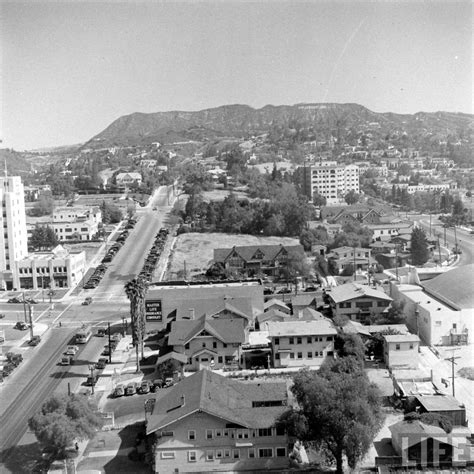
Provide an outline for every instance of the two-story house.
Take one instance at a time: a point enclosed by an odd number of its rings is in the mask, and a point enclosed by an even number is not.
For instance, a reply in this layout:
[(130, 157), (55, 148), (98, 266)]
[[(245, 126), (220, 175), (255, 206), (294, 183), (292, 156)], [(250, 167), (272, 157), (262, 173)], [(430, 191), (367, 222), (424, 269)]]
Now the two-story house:
[(284, 430), (275, 427), (275, 421), (287, 409), (288, 397), (286, 384), (279, 382), (260, 383), (235, 381), (217, 374), (209, 370), (202, 370), (184, 379), (157, 400), (145, 426), (147, 435), (152, 437), (154, 473), (197, 472), (211, 472), (215, 471), (236, 472), (246, 470), (261, 471), (289, 468), (288, 447), (288, 439)]
[(355, 283), (348, 283), (333, 288), (327, 293), (331, 307), (333, 312), (333, 316), (346, 316), (352, 320), (359, 320), (370, 315), (377, 315), (387, 310), (393, 299), (382, 291), (369, 286)]
[(296, 320), (279, 322), (275, 321), (268, 321), (263, 324), (263, 329), (268, 331), (268, 336), (271, 342), (273, 364), (274, 368), (287, 367), (320, 366), (326, 358), (334, 356), (334, 342), (337, 331), (330, 319), (321, 319), (319, 320), (306, 320), (302, 321)]
[(171, 325), (171, 330), (168, 337), (168, 344), (176, 353), (185, 355), (187, 359), (184, 370), (195, 371), (207, 368), (220, 369), (226, 367), (239, 368), (241, 363), (241, 345), (247, 341), (243, 318), (231, 318), (217, 319), (204, 315), (197, 319), (174, 321)]
[(412, 368), (417, 368), (419, 361), (419, 354), (418, 352), (420, 339), (417, 335), (411, 334), (399, 334), (395, 335), (383, 335), (384, 345), (384, 359), (387, 367), (391, 368), (395, 367)]
[(327, 259), (332, 261), (334, 265), (338, 270), (340, 272), (349, 266), (355, 266), (355, 269), (360, 269), (365, 270), (376, 261), (371, 256), (371, 250), (367, 248), (342, 246), (334, 249), (329, 253), (327, 255)]
[(231, 248), (219, 249), (214, 249), (214, 262), (221, 263), (229, 270), (244, 273), (248, 276), (253, 276), (262, 273), (270, 276), (274, 276), (278, 275), (279, 271), (287, 265), (288, 260), (295, 256), (304, 257), (304, 248), (300, 245), (285, 246), (281, 244), (279, 245), (245, 246), (235, 246)]

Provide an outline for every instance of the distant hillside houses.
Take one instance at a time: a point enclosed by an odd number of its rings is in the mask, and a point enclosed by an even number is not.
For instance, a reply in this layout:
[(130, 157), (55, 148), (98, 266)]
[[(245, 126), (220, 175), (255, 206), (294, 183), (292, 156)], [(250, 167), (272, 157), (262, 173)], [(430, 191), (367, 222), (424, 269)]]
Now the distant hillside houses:
[(141, 185), (142, 181), (142, 177), (140, 173), (136, 172), (127, 172), (123, 173), (118, 173), (115, 179), (116, 179), (116, 184), (119, 186), (129, 186), (135, 184), (139, 186)]

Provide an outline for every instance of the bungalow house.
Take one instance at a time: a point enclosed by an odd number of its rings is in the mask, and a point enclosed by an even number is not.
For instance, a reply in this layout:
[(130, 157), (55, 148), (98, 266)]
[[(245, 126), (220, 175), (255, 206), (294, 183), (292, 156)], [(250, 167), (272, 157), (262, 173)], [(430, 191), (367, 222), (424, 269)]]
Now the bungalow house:
[(157, 400), (146, 422), (146, 433), (151, 439), (154, 473), (188, 472), (208, 472), (219, 471), (223, 472), (283, 470), (289, 468), (288, 438), (284, 430), (275, 427), (275, 421), (287, 409), (288, 397), (286, 383), (276, 382), (258, 383), (237, 381), (219, 375), (209, 370), (202, 370), (182, 380)]
[(455, 398), (449, 395), (418, 395), (416, 398), (419, 413), (428, 413), (442, 415), (450, 419), (452, 425), (467, 426), (466, 413), (466, 407)]
[(384, 356), (385, 362), (388, 368), (398, 367), (411, 368), (418, 368), (419, 356), (418, 352), (420, 339), (417, 335), (411, 334), (399, 334), (395, 335), (383, 335), (384, 343)]
[(386, 311), (392, 300), (392, 298), (382, 291), (365, 285), (354, 283), (348, 283), (333, 288), (326, 293), (333, 312), (333, 316), (346, 316), (352, 320), (359, 320), (372, 314), (376, 315)]
[(184, 370), (191, 371), (196, 371), (206, 368), (221, 369), (225, 367), (231, 367), (236, 368), (240, 367), (241, 345), (246, 342), (246, 335), (243, 318), (223, 319), (214, 319), (205, 315), (196, 320), (184, 320), (171, 322), (171, 331), (168, 336), (168, 344), (176, 354), (184, 354), (187, 359)]
[(294, 319), (290, 321), (279, 322), (267, 321), (264, 326), (268, 333), (271, 343), (273, 358), (273, 364), (274, 368), (287, 367), (320, 366), (326, 358), (334, 356), (334, 342), (337, 331), (330, 319), (326, 319), (301, 321)]
[(291, 308), (283, 302), (280, 300), (276, 298), (272, 298), (264, 303), (264, 312), (267, 312), (271, 310), (276, 309), (286, 314), (291, 314)]
[(405, 420), (390, 426), (392, 445), (398, 457), (397, 464), (408, 468), (426, 467), (445, 468), (466, 465), (466, 461), (472, 461), (472, 446), (469, 440), (470, 431), (467, 427), (455, 426), (449, 434), (439, 426), (425, 424), (418, 420), (409, 421)]
[(214, 249), (214, 262), (223, 264), (225, 268), (231, 271), (237, 271), (251, 277), (262, 273), (271, 276), (277, 276), (280, 270), (286, 267), (289, 260), (294, 256), (302, 259), (305, 255), (302, 245), (285, 246), (281, 244), (279, 245), (243, 246), (221, 249)]

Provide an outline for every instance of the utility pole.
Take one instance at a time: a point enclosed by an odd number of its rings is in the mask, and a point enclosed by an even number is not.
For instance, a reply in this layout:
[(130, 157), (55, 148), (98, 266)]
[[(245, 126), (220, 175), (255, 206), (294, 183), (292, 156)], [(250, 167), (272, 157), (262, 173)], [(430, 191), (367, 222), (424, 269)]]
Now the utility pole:
[(111, 339), (110, 322), (108, 322), (108, 338), (109, 356), (109, 363), (113, 362), (112, 361), (112, 354)]
[(94, 395), (94, 388), (95, 384), (94, 375), (94, 369), (95, 369), (94, 365), (90, 364), (89, 367), (91, 375), (91, 394)]
[(452, 372), (451, 370), (452, 388), (452, 396), (455, 397), (455, 375), (454, 366), (458, 364), (455, 363), (455, 360), (460, 358), (459, 356), (457, 357), (454, 356), (454, 352), (453, 351), (453, 356), (449, 358), (446, 358), (447, 361), (451, 362)]
[(26, 293), (22, 292), (22, 298), (24, 313), (24, 318), (25, 324), (28, 321), (27, 316), (26, 307), (25, 294)]
[(356, 252), (356, 248), (354, 245), (353, 250), (353, 258), (354, 274), (354, 281), (356, 281)]
[(439, 259), (439, 263), (441, 266), (442, 262), (441, 257), (440, 240), (439, 233), (437, 236), (438, 249)]
[(457, 238), (456, 225), (454, 223), (454, 229), (455, 245), (455, 252), (457, 256), (458, 253), (458, 243)]

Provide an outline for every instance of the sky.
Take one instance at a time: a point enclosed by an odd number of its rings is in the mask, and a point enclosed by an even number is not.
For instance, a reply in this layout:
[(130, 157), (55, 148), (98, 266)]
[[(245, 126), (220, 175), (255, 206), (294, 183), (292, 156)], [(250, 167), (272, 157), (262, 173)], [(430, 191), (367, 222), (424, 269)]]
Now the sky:
[(472, 2), (430, 1), (419, 2), (391, 1), (350, 2), (330, 1), (191, 2), (151, 1), (118, 3), (57, 1), (46, 3), (34, 1), (23, 3), (0, 0), (1, 146), (20, 150), (80, 143), (99, 133), (120, 116), (136, 112), (147, 113), (172, 110), (196, 110), (237, 103), (259, 108), (266, 105), (330, 102), (361, 104), (376, 112), (408, 113), (442, 111), (472, 113)]

